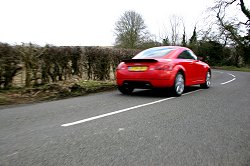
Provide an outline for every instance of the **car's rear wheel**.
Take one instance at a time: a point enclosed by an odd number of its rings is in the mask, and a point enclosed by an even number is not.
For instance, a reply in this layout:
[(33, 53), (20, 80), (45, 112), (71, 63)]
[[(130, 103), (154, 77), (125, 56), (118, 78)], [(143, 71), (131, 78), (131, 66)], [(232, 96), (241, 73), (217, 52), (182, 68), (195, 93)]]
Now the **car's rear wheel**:
[(211, 73), (209, 70), (206, 75), (205, 83), (201, 84), (200, 83), (201, 88), (205, 88), (206, 89), (210, 87), (211, 85)]
[(174, 86), (173, 88), (174, 94), (176, 96), (181, 96), (184, 91), (185, 86), (184, 77), (182, 73), (180, 72), (179, 72), (176, 74)]
[(128, 95), (128, 94), (132, 94), (132, 93), (134, 89), (134, 88), (127, 86), (118, 86), (118, 90), (122, 93)]

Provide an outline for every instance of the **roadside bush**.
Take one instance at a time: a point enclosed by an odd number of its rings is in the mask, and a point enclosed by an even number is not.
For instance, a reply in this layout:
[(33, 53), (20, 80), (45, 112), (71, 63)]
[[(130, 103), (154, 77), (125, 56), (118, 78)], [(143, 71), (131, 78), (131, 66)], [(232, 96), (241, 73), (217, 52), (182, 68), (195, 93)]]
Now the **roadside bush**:
[(115, 74), (115, 70), (117, 66), (122, 60), (127, 59), (131, 59), (134, 55), (140, 51), (141, 50), (129, 49), (118, 49), (98, 47), (85, 47), (84, 50), (83, 66), (87, 74), (88, 79), (99, 80), (106, 80), (110, 79), (110, 75), (111, 69)]
[(130, 59), (141, 50), (127, 49), (123, 49), (103, 47), (68, 47), (66, 46), (60, 47), (49, 45), (42, 47), (30, 43), (16, 46), (11, 46), (7, 44), (0, 43), (0, 87), (6, 88), (11, 87), (13, 79), (19, 71), (23, 72), (25, 76), (25, 86), (28, 87), (41, 84), (55, 83), (59, 81), (69, 80), (73, 76), (77, 78), (86, 78), (90, 80), (109, 80), (111, 75), (109, 74), (113, 73), (115, 78), (115, 70), (117, 66), (122, 60), (126, 59)]
[(0, 88), (8, 89), (9, 88), (12, 86), (13, 79), (16, 74), (22, 69), (21, 64), (21, 58), (16, 49), (16, 48), (9, 45), (8, 44), (0, 43)]
[(41, 68), (42, 78), (41, 76), (42, 82), (43, 84), (51, 82), (55, 82), (65, 80), (71, 77), (72, 73), (71, 62), (71, 56), (72, 56), (70, 47), (59, 47), (51, 46), (47, 45), (46, 47), (45, 45), (45, 50), (44, 52), (41, 56), (40, 63), (41, 61)]
[(38, 73), (39, 75), (39, 69), (40, 65), (39, 60), (40, 57), (43, 53), (43, 48), (37, 45), (35, 45), (30, 43), (28, 44), (23, 44), (19, 46), (16, 47), (19, 55), (20, 55), (21, 59), (21, 62), (23, 67), (23, 71), (25, 71), (25, 85), (26, 87), (30, 87), (32, 82), (34, 82), (34, 84), (38, 84), (38, 80), (39, 78)]
[(72, 47), (71, 49), (71, 53), (72, 57), (71, 56), (72, 66), (72, 74), (81, 77), (83, 76), (83, 66), (82, 68), (83, 64), (82, 65), (83, 61), (83, 55), (81, 47), (77, 46), (76, 47)]
[(95, 47), (85, 47), (84, 58), (84, 67), (87, 72), (88, 79), (99, 80), (106, 80), (110, 78), (110, 56), (109, 51), (107, 48)]

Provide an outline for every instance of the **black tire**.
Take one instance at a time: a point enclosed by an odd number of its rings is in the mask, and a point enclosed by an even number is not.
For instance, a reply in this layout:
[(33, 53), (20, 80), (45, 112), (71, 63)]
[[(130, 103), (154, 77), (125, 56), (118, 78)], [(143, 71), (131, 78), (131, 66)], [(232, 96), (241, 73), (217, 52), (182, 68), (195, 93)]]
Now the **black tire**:
[(185, 87), (185, 82), (184, 75), (180, 72), (179, 71), (176, 75), (174, 84), (173, 91), (174, 95), (179, 97), (180, 96), (183, 94)]
[(206, 76), (205, 83), (201, 84), (200, 83), (200, 87), (206, 89), (210, 88), (211, 84), (211, 72), (209, 71), (207, 71)]
[(134, 89), (135, 88), (133, 88), (126, 86), (118, 86), (118, 90), (123, 94), (130, 95), (128, 94), (132, 94), (132, 93)]

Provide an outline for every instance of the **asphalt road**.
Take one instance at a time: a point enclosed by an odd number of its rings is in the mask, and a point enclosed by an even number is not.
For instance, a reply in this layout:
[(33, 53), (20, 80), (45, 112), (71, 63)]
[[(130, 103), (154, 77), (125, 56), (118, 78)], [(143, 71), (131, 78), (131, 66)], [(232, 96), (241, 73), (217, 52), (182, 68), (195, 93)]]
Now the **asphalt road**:
[(167, 92), (146, 90), (136, 92), (130, 96), (123, 95), (116, 91), (105, 92), (86, 96), (56, 101), (25, 105), (19, 105), (7, 108), (0, 107), (0, 166), (7, 166), (77, 166), (85, 165), (89, 166), (100, 165), (165, 165), (188, 165), (193, 166), (198, 165), (225, 166), (245, 166), (250, 165), (250, 73), (213, 70), (212, 75), (213, 79), (211, 89), (203, 90), (196, 87), (189, 88), (183, 96), (176, 98)]

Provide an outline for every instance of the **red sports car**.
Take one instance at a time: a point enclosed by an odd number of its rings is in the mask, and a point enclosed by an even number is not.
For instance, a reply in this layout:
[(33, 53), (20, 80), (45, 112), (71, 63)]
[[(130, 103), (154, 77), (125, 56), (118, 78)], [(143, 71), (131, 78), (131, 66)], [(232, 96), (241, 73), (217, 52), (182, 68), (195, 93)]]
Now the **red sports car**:
[(175, 95), (179, 96), (183, 93), (185, 86), (188, 86), (200, 84), (202, 88), (209, 88), (211, 84), (211, 70), (209, 65), (197, 59), (197, 56), (189, 49), (184, 47), (174, 46), (163, 46), (161, 47), (156, 47), (144, 50), (135, 56), (131, 59), (125, 60), (118, 65), (116, 72), (116, 79), (119, 91), (124, 94), (131, 94), (135, 88), (147, 89), (158, 88), (167, 88), (171, 87)]

